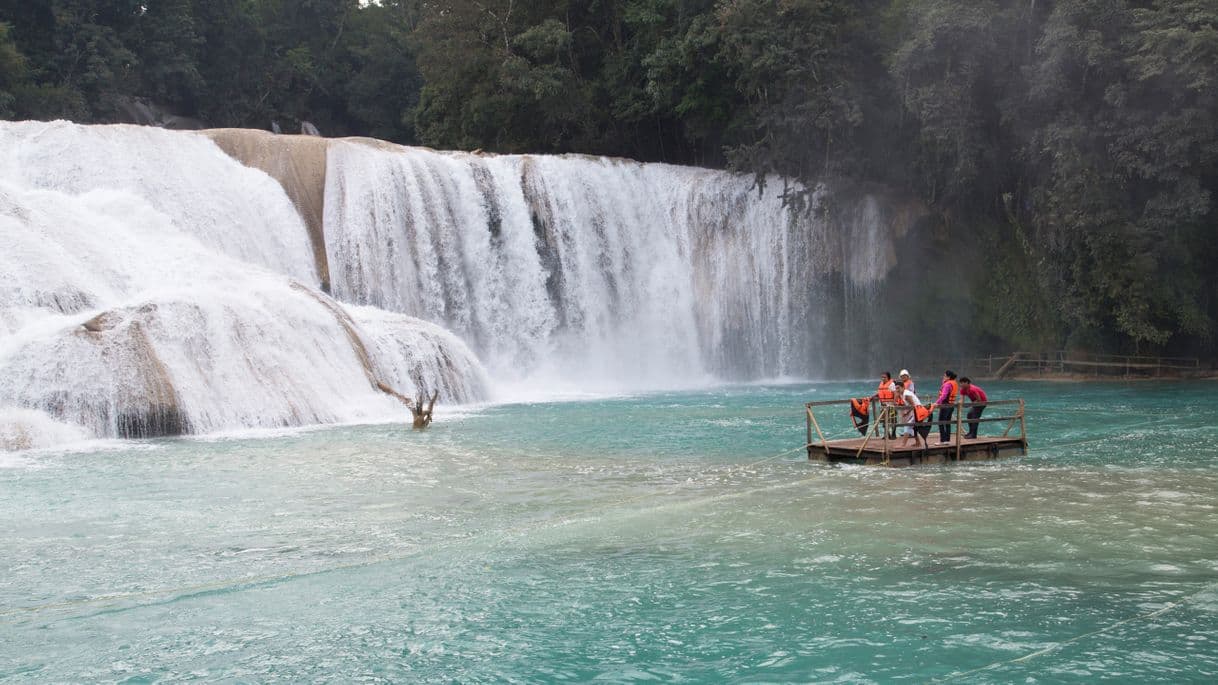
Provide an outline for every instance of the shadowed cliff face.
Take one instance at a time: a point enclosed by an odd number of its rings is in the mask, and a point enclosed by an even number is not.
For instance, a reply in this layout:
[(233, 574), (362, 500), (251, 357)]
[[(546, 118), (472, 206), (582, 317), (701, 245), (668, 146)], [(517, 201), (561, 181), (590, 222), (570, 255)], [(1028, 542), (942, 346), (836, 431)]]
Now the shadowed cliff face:
[[(159, 356), (149, 326), (157, 326), (161, 317), (156, 304), (148, 304), (132, 310), (112, 310), (93, 317), (77, 328), (65, 330), (60, 336), (39, 340), (34, 349), (21, 349), (7, 357), (5, 371), (15, 376), (25, 375), (30, 381), (23, 389), (26, 395), (19, 400), (22, 405), (35, 407), (57, 418), (85, 424), (94, 434), (127, 438), (157, 437), (190, 433), (189, 421), (182, 411), (171, 373)], [(73, 363), (38, 367), (49, 351), (54, 358), (71, 359)]]

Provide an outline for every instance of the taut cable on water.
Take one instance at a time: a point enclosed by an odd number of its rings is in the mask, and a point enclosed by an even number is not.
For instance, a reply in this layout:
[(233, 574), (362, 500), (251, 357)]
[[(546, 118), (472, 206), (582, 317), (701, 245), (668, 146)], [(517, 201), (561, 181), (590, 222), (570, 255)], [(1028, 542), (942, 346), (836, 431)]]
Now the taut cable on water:
[[(645, 500), (677, 494), (678, 490), (670, 489), (663, 492), (652, 492), (553, 520), (528, 524), (460, 540), (447, 540), (407, 551), (296, 573), (269, 574), (132, 593), (115, 593), (89, 598), (24, 607), (0, 609), (0, 617), (36, 614), (43, 611), (85, 606), (105, 605), (124, 601), (163, 597), (173, 600), (219, 590), (252, 588), (340, 571), (369, 567), (379, 564), (408, 559), (440, 548), (463, 544), (492, 535), (513, 535), (546, 528), (564, 526), (591, 516)], [(708, 502), (745, 496), (757, 492), (800, 485), (816, 478), (812, 477), (785, 483), (682, 502), (683, 506), (694, 506)], [(806, 443), (759, 459), (733, 465), (727, 469), (727, 473), (768, 463), (809, 448), (814, 443)], [(825, 439), (836, 439), (855, 433), (854, 428), (827, 434)], [(1098, 438), (1052, 446), (1064, 447), (1110, 439), (1111, 435)], [(1129, 427), (1138, 427), (1160, 421), (1163, 418), (1154, 418)], [(138, 604), (118, 610), (139, 608), (148, 604)]]
[[(155, 598), (173, 601), (200, 594), (224, 590), (244, 590), (347, 570), (370, 567), (378, 564), (409, 559), (438, 549), (464, 544), (493, 535), (508, 536), (548, 528), (555, 528), (586, 519), (590, 516), (644, 500), (676, 494), (677, 490), (670, 489), (663, 492), (652, 492), (556, 519), (527, 524), (468, 538), (444, 541), (422, 546), (409, 551), (375, 557), (358, 561), (294, 573), (268, 574), (132, 593), (113, 593), (95, 597), (29, 606), (0, 609), (0, 617), (27, 616), (51, 610), (93, 606), (104, 606), (119, 602)], [(789, 483), (683, 502), (687, 506), (713, 501), (744, 496), (761, 490), (792, 486), (807, 482), (810, 478)], [(730, 466), (728, 474), (740, 468), (751, 467), (769, 462), (807, 448), (809, 443), (756, 460)], [(159, 602), (150, 602), (112, 609), (118, 611), (142, 608)]]

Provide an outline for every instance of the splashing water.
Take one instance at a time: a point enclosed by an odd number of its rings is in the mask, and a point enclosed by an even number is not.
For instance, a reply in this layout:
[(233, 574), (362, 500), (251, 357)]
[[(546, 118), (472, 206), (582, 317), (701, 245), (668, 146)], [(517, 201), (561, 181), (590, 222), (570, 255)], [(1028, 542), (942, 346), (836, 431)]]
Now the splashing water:
[[(30, 447), (78, 437), (138, 437), (341, 422), (401, 420), (404, 408), (374, 388), (381, 381), (408, 395), (422, 387), (441, 388), (447, 402), (470, 402), (487, 397), (486, 375), (468, 347), (446, 331), (416, 319), (357, 311), (356, 318), (316, 289), (313, 257), (301, 222), (278, 184), (222, 155), (208, 139), (126, 127), (96, 129), (59, 123), (0, 125), (5, 152), (0, 179), (0, 313), (0, 410), (11, 416), (5, 449)], [(82, 148), (76, 156), (63, 154), (69, 146)], [(79, 429), (59, 430), (64, 422)]]

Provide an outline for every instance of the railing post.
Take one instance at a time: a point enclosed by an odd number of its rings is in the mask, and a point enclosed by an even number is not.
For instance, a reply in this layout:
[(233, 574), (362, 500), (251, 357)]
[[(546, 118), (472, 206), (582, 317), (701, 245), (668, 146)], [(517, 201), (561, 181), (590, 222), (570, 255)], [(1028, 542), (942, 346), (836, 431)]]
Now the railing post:
[(960, 461), (961, 455), (961, 447), (962, 407), (962, 398), (958, 396), (956, 400), (956, 461)]
[(883, 407), (883, 423), (882, 432), (884, 463), (885, 465), (889, 465), (890, 461), (890, 449), (888, 435), (889, 437), (889, 417), (890, 413), (887, 407)]
[[(809, 403), (806, 406), (806, 440), (805, 447), (809, 458), (811, 458), (812, 430), (812, 409)], [(853, 421), (853, 416), (851, 420)]]
[(1019, 414), (1021, 429), (1021, 437), (1024, 455), (1026, 455), (1028, 445), (1026, 429), (1025, 406), (1025, 402), (1021, 397), (1019, 400)]
[[(809, 420), (821, 441), (825, 452), (826, 460), (828, 462), (830, 455), (830, 451), (828, 442), (820, 428), (813, 414), (810, 405), (807, 409), (807, 415)], [(809, 437), (809, 444), (811, 441)]]

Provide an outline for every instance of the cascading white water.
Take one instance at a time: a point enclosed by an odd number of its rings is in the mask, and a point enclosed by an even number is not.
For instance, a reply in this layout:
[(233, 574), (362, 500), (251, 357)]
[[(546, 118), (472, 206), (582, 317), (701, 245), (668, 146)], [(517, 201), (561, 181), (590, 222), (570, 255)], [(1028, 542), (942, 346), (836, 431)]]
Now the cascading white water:
[[(315, 288), (314, 259), (302, 223), (278, 184), (228, 158), (203, 136), (121, 127), (90, 128), (61, 124), (1, 124), (0, 195), (0, 448), (33, 447), (72, 438), (155, 435), (351, 421), (404, 419), (405, 408), (373, 387), (377, 381), (411, 395), (421, 386), (440, 388), (447, 402), (467, 402), (486, 398), (485, 374), (465, 344), (436, 326), (400, 315), (345, 309)], [(72, 145), (101, 169), (78, 168), (52, 152)], [(116, 156), (104, 163), (97, 150)]]
[(167, 215), (178, 230), (192, 235), (205, 245), (232, 257), (263, 266), (313, 285), (318, 280), (303, 222), (280, 185), (265, 174), (236, 163), (204, 136), (139, 126), (88, 127), (61, 122), (6, 122), (0, 125), (0, 179), (26, 187), (46, 189), (77, 195), (94, 190), (113, 190), (138, 195), (154, 208)]
[[(337, 141), (329, 147), (326, 187), (325, 233), (334, 295), (343, 300), (368, 304), (443, 323), (471, 343), (497, 378), (574, 379), (583, 387), (636, 389), (685, 385), (708, 379), (822, 375), (826, 372), (824, 280), (834, 272), (848, 273), (852, 284), (879, 282), (891, 265), (891, 232), (866, 197), (861, 211), (833, 211), (825, 191), (811, 193), (811, 210), (798, 212), (785, 205), (776, 179), (759, 192), (751, 177), (701, 169), (577, 156), (486, 156)], [(863, 245), (877, 256), (852, 257), (851, 245)]]
[[(26, 122), (0, 124), (0, 409), (6, 444), (40, 445), (81, 431), (92, 436), (152, 435), (400, 417), (404, 409), (374, 387), (383, 382), (406, 394), (438, 387), (448, 403), (485, 399), (493, 386), (512, 394), (673, 388), (720, 380), (827, 375), (842, 358), (832, 329), (844, 322), (842, 303), (874, 296), (894, 260), (898, 218), (867, 194), (816, 189), (807, 212), (786, 207), (776, 178), (759, 191), (750, 177), (717, 171), (580, 156), (479, 156), (352, 140), (278, 149), (275, 136), (225, 132), (231, 155), (258, 149), (259, 163), (284, 170), (277, 181), (228, 157), (205, 135), (126, 126), (96, 127)], [(324, 198), (324, 246), (315, 222), (307, 229), (290, 198)], [(328, 269), (333, 299), (319, 291), (321, 268)]]
[(361, 338), (367, 350), (375, 378), (393, 379), (404, 392), (416, 392), (424, 388), (437, 391), (449, 401), (466, 402), (486, 398), (491, 382), (481, 364), (461, 339), (440, 327), (414, 318), (370, 307), (346, 306), (346, 310), (359, 327)]

